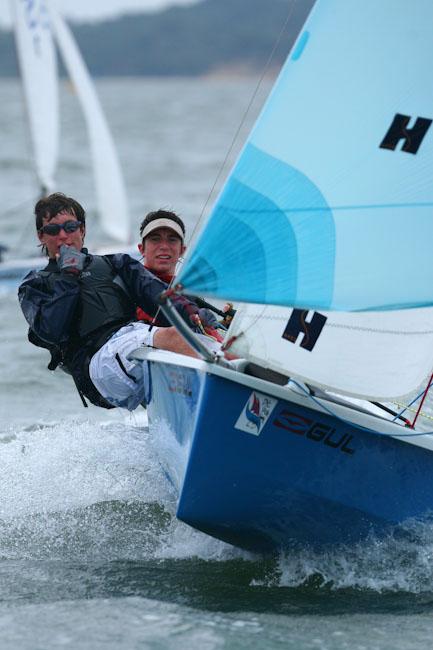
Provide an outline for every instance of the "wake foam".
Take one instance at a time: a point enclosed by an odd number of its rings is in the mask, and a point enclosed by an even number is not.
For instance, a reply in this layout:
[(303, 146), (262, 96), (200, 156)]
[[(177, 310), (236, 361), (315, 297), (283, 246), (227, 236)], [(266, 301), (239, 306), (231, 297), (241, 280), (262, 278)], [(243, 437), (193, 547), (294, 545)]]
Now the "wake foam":
[(213, 558), (235, 553), (232, 548), (187, 527), (175, 518), (175, 496), (152, 450), (146, 419), (129, 415), (126, 424), (117, 422), (97, 423), (79, 419), (66, 419), (61, 423), (57, 422), (33, 424), (21, 430), (7, 430), (0, 435), (1, 467), (0, 485), (2, 496), (0, 507), (0, 556), (4, 559), (49, 559), (70, 558), (114, 560), (119, 559), (178, 558), (199, 555), (203, 558)]
[(229, 567), (250, 565), (250, 586), (265, 588), (309, 588), (336, 591), (350, 589), (380, 592), (407, 592), (415, 594), (433, 592), (433, 522), (414, 522), (398, 528), (384, 540), (370, 539), (352, 546), (337, 546), (321, 551), (295, 548), (277, 556), (263, 557), (239, 550), (192, 529), (175, 518), (175, 495), (158, 462), (145, 420), (130, 416), (127, 422), (109, 422), (98, 423), (72, 418), (59, 422), (33, 424), (24, 429), (3, 431), (0, 437), (1, 464), (0, 483), (2, 497), (0, 505), (0, 557), (4, 560), (75, 559), (97, 561), (127, 560), (165, 563), (197, 561)]

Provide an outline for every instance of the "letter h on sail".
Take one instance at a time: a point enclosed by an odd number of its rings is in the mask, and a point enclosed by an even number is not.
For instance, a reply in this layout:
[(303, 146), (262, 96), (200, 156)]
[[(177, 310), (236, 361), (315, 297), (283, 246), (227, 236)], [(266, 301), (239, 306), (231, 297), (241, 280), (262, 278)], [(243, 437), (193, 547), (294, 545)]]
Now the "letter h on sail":
[(395, 150), (399, 141), (403, 139), (404, 143), (400, 150), (411, 153), (416, 154), (426, 133), (431, 125), (432, 120), (427, 118), (418, 117), (413, 127), (408, 130), (407, 126), (412, 118), (409, 116), (397, 113), (388, 131), (380, 145), (380, 148)]
[(291, 316), (282, 335), (283, 338), (295, 344), (299, 334), (304, 334), (299, 346), (310, 351), (313, 349), (326, 322), (327, 317), (317, 312), (313, 312), (311, 319), (307, 323), (308, 310), (293, 309)]

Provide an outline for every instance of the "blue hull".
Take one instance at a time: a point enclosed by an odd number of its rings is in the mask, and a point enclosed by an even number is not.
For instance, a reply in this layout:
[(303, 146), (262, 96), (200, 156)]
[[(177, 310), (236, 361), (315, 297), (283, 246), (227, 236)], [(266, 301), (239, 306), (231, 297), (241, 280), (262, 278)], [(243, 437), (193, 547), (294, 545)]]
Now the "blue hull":
[[(179, 519), (208, 534), (240, 547), (259, 551), (285, 547), (294, 543), (317, 545), (354, 542), (373, 532), (379, 534), (409, 518), (426, 516), (433, 506), (433, 451), (344, 421), (305, 405), (298, 397), (282, 399), (271, 383), (256, 380), (258, 389), (193, 367), (149, 362), (152, 385), (149, 407), (149, 426), (160, 436), (163, 424), (174, 444), (162, 445), (161, 462), (179, 494), (177, 515)], [(409, 431), (386, 422), (402, 434)], [(368, 422), (381, 420), (367, 415)]]

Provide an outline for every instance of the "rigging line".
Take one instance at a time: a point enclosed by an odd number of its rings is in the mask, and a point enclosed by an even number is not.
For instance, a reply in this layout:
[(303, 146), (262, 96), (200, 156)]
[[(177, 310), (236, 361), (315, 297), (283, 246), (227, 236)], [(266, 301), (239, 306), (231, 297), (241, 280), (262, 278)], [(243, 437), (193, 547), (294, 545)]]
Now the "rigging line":
[[(404, 408), (405, 411), (410, 411), (408, 412), (416, 413), (416, 409), (408, 406), (406, 406), (402, 403), (394, 401), (392, 403), (398, 407), (400, 408)], [(431, 420), (433, 421), (433, 416), (429, 415), (424, 411), (423, 411), (419, 414), (422, 418), (426, 419)]]
[(419, 406), (415, 416), (412, 423), (411, 424), (411, 428), (413, 429), (420, 413), (422, 407), (426, 398), (433, 381), (433, 374), (432, 374), (425, 390)]
[[(385, 437), (402, 438), (407, 438), (423, 436), (432, 436), (433, 432), (423, 432), (403, 434), (395, 433), (391, 434), (373, 430), (356, 423), (350, 421), (337, 415), (334, 411), (323, 404), (316, 398), (303, 386), (291, 377), (291, 381), (308, 397), (321, 409), (339, 421), (346, 425), (348, 425), (363, 431)], [(394, 422), (395, 419), (390, 422)]]
[(263, 305), (262, 312), (255, 315), (251, 318), (251, 323), (248, 325), (244, 325), (244, 329), (237, 334), (228, 336), (228, 332), (230, 332), (230, 326), (228, 329), (222, 346), (222, 350), (229, 350), (235, 341), (236, 341), (242, 336), (246, 334), (251, 328), (255, 326), (258, 321), (262, 318), (266, 310), (267, 305)]
[(396, 417), (393, 421), (403, 414), (406, 410), (409, 410), (409, 406), (410, 407), (423, 395), (424, 391), (424, 388), (409, 404), (404, 406), (400, 412), (398, 413)]
[(201, 211), (199, 218), (196, 223), (190, 236), (189, 241), (193, 239), (198, 227), (202, 220), (206, 209), (211, 198), (219, 181), (223, 171), (233, 150), (234, 146), (238, 139), (240, 132), (243, 127), (257, 96), (258, 92), (262, 85), (263, 81), (282, 39), (290, 20), (291, 20), (297, 0), (293, 0), (290, 8), (288, 12), (284, 23), (275, 41), (272, 49), (265, 64), (259, 79), (233, 137), (222, 164), (221, 165)]
[[(222, 163), (200, 213), (199, 217), (194, 226), (188, 240), (188, 244), (191, 242), (195, 235), (199, 226), (203, 219), (205, 211), (219, 181), (223, 171), (233, 150), (234, 146), (238, 139), (240, 132), (244, 125), (247, 117), (250, 112), (258, 93), (263, 83), (263, 81), (278, 48), (289, 23), (291, 19), (298, 0), (293, 0), (282, 27), (274, 43), (273, 47), (263, 68), (262, 72), (243, 115)], [(160, 312), (160, 306), (156, 313), (151, 324), (152, 329)], [(175, 276), (170, 283), (168, 289), (172, 288), (173, 282), (178, 272), (177, 270)], [(184, 261), (183, 257), (178, 262), (180, 269)]]
[(411, 422), (406, 418), (397, 414), (394, 410), (388, 407), (380, 402), (375, 401), (371, 401), (372, 404), (377, 407), (381, 409), (391, 415), (395, 416), (395, 419), (399, 419), (406, 424), (404, 425), (411, 426)]

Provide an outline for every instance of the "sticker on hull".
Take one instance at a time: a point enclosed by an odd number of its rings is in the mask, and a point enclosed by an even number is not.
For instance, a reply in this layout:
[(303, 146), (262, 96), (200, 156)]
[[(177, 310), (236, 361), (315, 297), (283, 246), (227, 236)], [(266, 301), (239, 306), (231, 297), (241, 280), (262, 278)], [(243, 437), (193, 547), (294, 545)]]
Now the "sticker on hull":
[(253, 391), (247, 401), (235, 425), (236, 429), (258, 436), (261, 432), (266, 424), (276, 405), (278, 400), (263, 394)]

